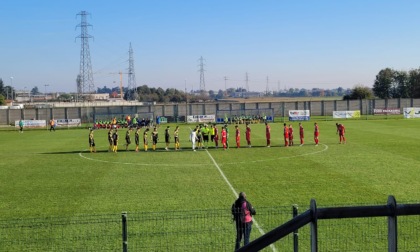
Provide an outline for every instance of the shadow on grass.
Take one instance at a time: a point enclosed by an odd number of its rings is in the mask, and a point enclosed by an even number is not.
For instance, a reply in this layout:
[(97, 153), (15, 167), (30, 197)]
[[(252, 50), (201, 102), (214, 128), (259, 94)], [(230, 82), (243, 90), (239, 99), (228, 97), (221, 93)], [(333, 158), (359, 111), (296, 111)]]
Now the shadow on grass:
[[(147, 153), (172, 152), (183, 152), (192, 151), (192, 150), (191, 146), (190, 148), (182, 148), (178, 150), (173, 149), (169, 148), (168, 150), (165, 150), (165, 148), (157, 148), (156, 150), (150, 149), (148, 149)], [(88, 153), (92, 153), (88, 150), (74, 150), (72, 151), (68, 151), (50, 152), (38, 153), (41, 154), (71, 154)], [(245, 149), (264, 148), (269, 148), (266, 146), (251, 146), (253, 147), (244, 146), (239, 148), (235, 147), (231, 146), (233, 147), (229, 147), (226, 151), (228, 151), (232, 149)], [(223, 147), (216, 148), (214, 147), (211, 147), (207, 148), (202, 148), (200, 149), (196, 148), (196, 151), (206, 151), (204, 150), (213, 151), (223, 151)], [(113, 153), (107, 150), (98, 150), (91, 154), (100, 153)], [(126, 151), (125, 149), (120, 149), (117, 153), (131, 152), (135, 152), (135, 150), (130, 150)], [(284, 148), (284, 146), (271, 146), (271, 148)], [(292, 148), (299, 147), (299, 145), (294, 145), (296, 146), (291, 146), (288, 148)], [(143, 148), (137, 152), (146, 152)]]

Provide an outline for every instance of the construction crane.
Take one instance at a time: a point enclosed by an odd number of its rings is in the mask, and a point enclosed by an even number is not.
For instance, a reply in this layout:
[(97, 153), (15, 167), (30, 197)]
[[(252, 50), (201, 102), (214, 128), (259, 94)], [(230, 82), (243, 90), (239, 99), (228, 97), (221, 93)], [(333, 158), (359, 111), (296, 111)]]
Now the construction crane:
[(119, 74), (120, 76), (120, 96), (122, 100), (123, 98), (123, 81), (122, 76), (123, 74), (127, 74), (128, 73), (124, 73), (120, 71), (121, 72), (115, 73), (109, 73), (112, 74)]

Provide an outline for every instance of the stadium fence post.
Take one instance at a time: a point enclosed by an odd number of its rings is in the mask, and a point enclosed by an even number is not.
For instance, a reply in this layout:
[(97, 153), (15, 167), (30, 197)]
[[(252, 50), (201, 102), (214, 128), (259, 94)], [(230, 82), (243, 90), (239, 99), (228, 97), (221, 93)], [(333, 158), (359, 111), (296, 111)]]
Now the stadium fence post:
[(122, 212), (122, 240), (123, 252), (127, 252), (128, 250), (127, 232), (127, 212)]
[(387, 206), (391, 209), (391, 213), (388, 217), (388, 251), (393, 252), (398, 251), (397, 240), (398, 242), (397, 236), (398, 232), (397, 231), (397, 205), (396, 200), (394, 196), (390, 195), (388, 198)]
[[(293, 233), (293, 244), (294, 248), (293, 250), (294, 252), (298, 252), (298, 230), (295, 230)], [(294, 217), (298, 216), (298, 207), (297, 205), (293, 205), (292, 208), (293, 214), (293, 218), (296, 218)]]
[[(285, 102), (282, 102), (282, 122), (285, 122)], [(273, 121), (274, 123), (274, 120)]]
[(312, 216), (312, 219), (310, 224), (311, 244), (311, 252), (318, 252), (318, 232), (317, 213), (317, 206), (316, 201), (315, 199), (311, 199), (310, 204), (310, 208)]

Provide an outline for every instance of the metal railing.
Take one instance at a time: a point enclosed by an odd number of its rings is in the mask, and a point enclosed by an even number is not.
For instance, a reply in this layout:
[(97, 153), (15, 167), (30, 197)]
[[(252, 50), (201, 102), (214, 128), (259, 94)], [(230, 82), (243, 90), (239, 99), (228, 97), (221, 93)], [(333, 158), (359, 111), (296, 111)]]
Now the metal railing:
[[(310, 205), (310, 209), (299, 215), (287, 222), (255, 240), (237, 251), (258, 251), (270, 245), (286, 236), (307, 225), (310, 224), (310, 252), (316, 252), (319, 248), (319, 241), (318, 220), (358, 218), (383, 217), (387, 217), (387, 243), (388, 251), (393, 252), (398, 251), (398, 227), (397, 216), (403, 216), (420, 215), (420, 204), (403, 204), (397, 205), (394, 196), (389, 196), (387, 205), (369, 206), (335, 207), (321, 208), (317, 208), (316, 201), (312, 198)], [(418, 232), (409, 240), (418, 250), (420, 242)], [(417, 222), (417, 231), (420, 227), (420, 223)], [(407, 248), (408, 251), (417, 251), (411, 248)], [(357, 244), (363, 241), (355, 241)]]
[[(133, 212), (118, 214), (90, 215), (81, 215), (69, 217), (27, 218), (23, 219), (0, 219), (0, 251), (233, 251), (235, 244), (235, 228), (229, 208), (224, 209), (216, 209), (177, 211), (147, 212)], [(258, 207), (258, 220), (264, 230), (270, 230), (293, 217), (291, 207)], [(255, 228), (253, 232), (253, 240), (261, 235)], [(285, 242), (284, 247), (290, 247), (292, 240)]]
[[(84, 215), (65, 217), (57, 217), (16, 219), (0, 219), (0, 251), (197, 251), (233, 251), (235, 244), (235, 226), (229, 209), (207, 209), (201, 210), (148, 212), (134, 212), (118, 214)], [(259, 228), (255, 224), (251, 233), (251, 243), (239, 250), (242, 251), (341, 251), (420, 251), (420, 204), (397, 204), (391, 195), (386, 205), (373, 205), (318, 208), (314, 199), (309, 208), (303, 209), (300, 215), (296, 206), (266, 207), (256, 206), (257, 213), (254, 217)]]

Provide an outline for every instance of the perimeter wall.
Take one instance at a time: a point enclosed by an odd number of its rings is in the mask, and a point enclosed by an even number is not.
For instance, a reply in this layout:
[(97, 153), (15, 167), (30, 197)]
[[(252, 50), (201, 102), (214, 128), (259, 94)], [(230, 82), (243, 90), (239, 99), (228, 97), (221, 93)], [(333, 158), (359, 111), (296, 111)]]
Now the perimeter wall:
[(333, 111), (347, 111), (360, 110), (361, 115), (372, 115), (375, 108), (398, 108), (402, 111), (403, 107), (420, 107), (420, 99), (399, 99), (352, 100), (299, 101), (271, 102), (218, 102), (196, 103), (162, 104), (129, 104), (95, 103), (80, 104), (76, 105), (68, 103), (50, 104), (46, 106), (40, 107), (33, 105), (28, 108), (20, 109), (0, 109), (0, 125), (14, 125), (14, 122), (21, 119), (26, 120), (34, 120), (67, 119), (74, 119), (81, 118), (83, 123), (90, 123), (100, 116), (112, 118), (113, 117), (121, 118), (127, 115), (138, 115), (139, 118), (154, 116), (163, 116), (167, 118), (169, 122), (184, 122), (186, 115), (215, 115), (218, 110), (273, 109), (275, 117), (288, 117), (288, 110), (311, 110), (311, 116), (332, 116)]

